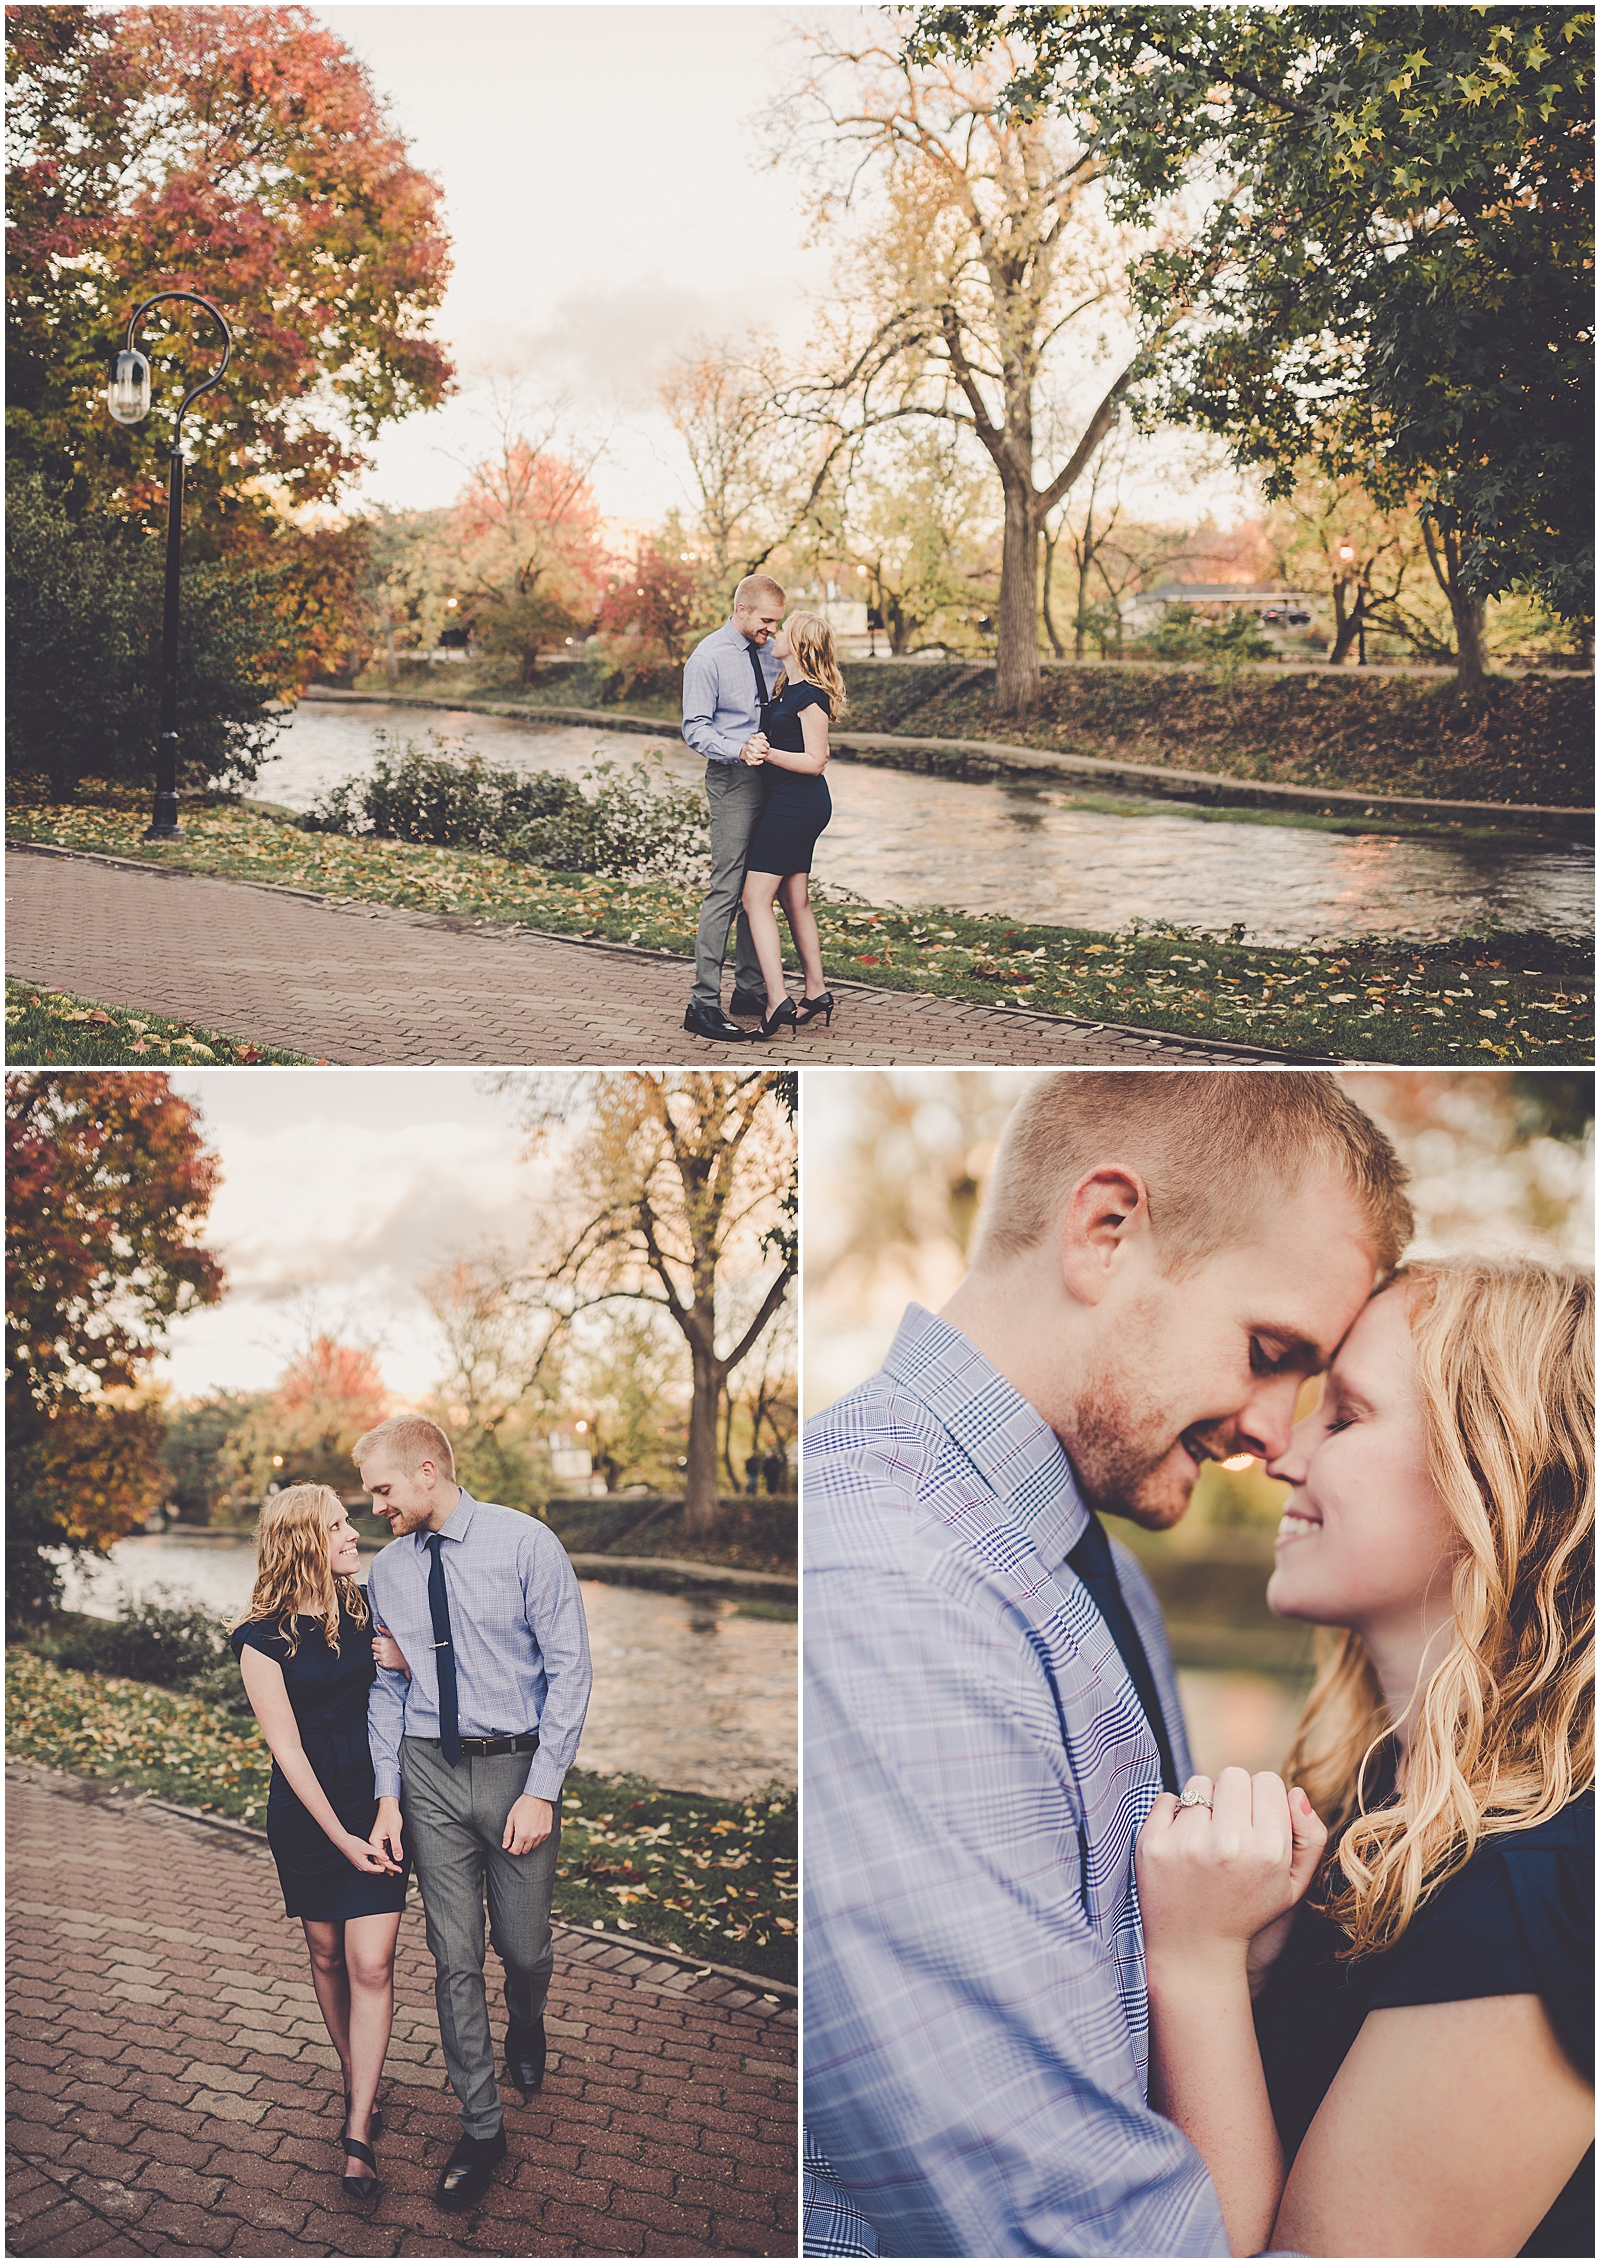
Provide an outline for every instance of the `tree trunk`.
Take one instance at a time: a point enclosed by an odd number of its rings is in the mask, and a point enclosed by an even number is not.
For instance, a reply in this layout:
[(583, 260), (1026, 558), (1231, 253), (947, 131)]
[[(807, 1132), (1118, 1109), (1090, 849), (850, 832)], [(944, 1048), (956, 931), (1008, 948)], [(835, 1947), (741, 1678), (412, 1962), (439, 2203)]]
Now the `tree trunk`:
[(1023, 717), (1036, 705), (1040, 683), (1038, 640), (1038, 534), (1033, 497), (1019, 482), (1006, 481), (997, 659), (996, 713), (1010, 717)]
[[(1059, 660), (1065, 659), (1065, 651), (1053, 620), (1051, 604), (1053, 565), (1057, 542), (1051, 539), (1047, 530), (1042, 530), (1044, 561), (1042, 593), (1042, 613), (1043, 621), (1055, 658)], [(1080, 623), (1075, 640), (1075, 656), (1081, 659), (1082, 632)]]
[(1447, 529), (1436, 534), (1432, 522), (1424, 516), (1422, 524), (1425, 546), (1433, 573), (1449, 603), (1455, 635), (1458, 684), (1474, 688), (1483, 681), (1486, 672), (1483, 632), (1486, 608), (1484, 602), (1469, 595), (1460, 584), (1460, 537)]
[(1335, 638), (1328, 657), (1328, 666), (1342, 665), (1354, 645), (1360, 624), (1359, 605), (1355, 612), (1346, 614), (1344, 600), (1348, 582), (1340, 578), (1331, 585), (1335, 619)]
[(386, 612), (385, 617), (386, 669), (387, 680), (391, 688), (398, 687), (399, 675), (393, 616)]
[(716, 1521), (719, 1502), (718, 1463), (718, 1416), (723, 1378), (721, 1367), (708, 1345), (690, 1343), (693, 1379), (685, 1478), (685, 1530), (688, 1535), (703, 1535), (712, 1529)]

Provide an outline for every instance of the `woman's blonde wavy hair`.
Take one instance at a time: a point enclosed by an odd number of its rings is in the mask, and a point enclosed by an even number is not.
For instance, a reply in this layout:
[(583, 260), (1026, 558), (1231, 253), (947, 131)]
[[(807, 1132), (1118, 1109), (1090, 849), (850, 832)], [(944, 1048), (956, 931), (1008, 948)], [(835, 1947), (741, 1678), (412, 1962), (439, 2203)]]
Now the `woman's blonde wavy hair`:
[[(291, 1659), (298, 1649), (297, 1614), (319, 1620), (330, 1651), (338, 1655), (341, 1604), (357, 1626), (368, 1624), (368, 1610), (354, 1576), (331, 1573), (327, 1534), (344, 1509), (339, 1496), (328, 1486), (298, 1483), (267, 1499), (258, 1519), (256, 1578), (250, 1604), (233, 1627), (276, 1620)], [(302, 1614), (299, 1606), (308, 1598), (313, 1609)]]
[(1370, 1954), (1396, 1942), (1427, 1897), (1464, 1865), (1482, 1838), (1533, 1828), (1593, 1784), (1593, 1279), (1568, 1266), (1469, 1259), (1404, 1265), (1386, 1291), (1406, 1297), (1432, 1477), (1460, 1537), (1452, 1578), (1453, 1639), (1417, 1696), (1402, 1787), (1395, 1803), (1367, 1812), (1368, 1774), (1392, 1727), (1380, 1683), (1364, 1645), (1352, 1631), (1328, 1630), (1319, 1677), (1306, 1704), (1285, 1769), (1340, 1838), (1325, 1908), (1349, 1936), (1345, 1956)]
[(826, 693), (832, 721), (840, 720), (848, 704), (845, 684), (839, 668), (831, 626), (820, 616), (806, 611), (791, 614), (784, 624), (796, 657), (781, 670), (774, 687), (774, 699), (796, 676)]

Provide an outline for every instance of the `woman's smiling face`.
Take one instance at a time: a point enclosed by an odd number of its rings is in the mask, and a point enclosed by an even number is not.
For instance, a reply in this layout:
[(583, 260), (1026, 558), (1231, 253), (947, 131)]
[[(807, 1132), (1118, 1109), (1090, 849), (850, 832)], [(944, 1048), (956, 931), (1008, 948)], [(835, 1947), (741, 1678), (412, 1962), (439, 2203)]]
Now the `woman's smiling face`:
[(1398, 1633), (1449, 1611), (1451, 1571), (1460, 1543), (1456, 1528), (1432, 1481), (1404, 1289), (1394, 1288), (1366, 1304), (1335, 1357), (1318, 1409), (1296, 1426), (1288, 1452), (1268, 1465), (1269, 1474), (1291, 1484), (1276, 1543), (1276, 1567), (1266, 1594), (1269, 1607), (1281, 1617), (1352, 1628), (1367, 1636)]

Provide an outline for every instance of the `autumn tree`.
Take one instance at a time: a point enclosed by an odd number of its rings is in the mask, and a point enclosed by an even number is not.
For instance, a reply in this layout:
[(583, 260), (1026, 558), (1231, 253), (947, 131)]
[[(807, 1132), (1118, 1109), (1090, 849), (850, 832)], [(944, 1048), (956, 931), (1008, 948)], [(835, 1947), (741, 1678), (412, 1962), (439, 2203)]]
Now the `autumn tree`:
[(949, 425), (892, 426), (865, 436), (838, 485), (819, 498), (813, 525), (791, 547), (816, 559), (813, 572), (824, 572), (828, 560), (841, 562), (862, 585), (869, 604), (879, 610), (891, 651), (897, 658), (933, 646), (958, 648), (976, 643), (975, 622), (992, 617), (996, 602), (998, 560), (990, 479), (981, 463), (972, 462), (964, 436)]
[[(364, 464), (359, 442), (447, 393), (452, 368), (429, 329), (450, 273), (438, 185), (411, 164), (358, 59), (304, 7), (125, 7), (7, 7), (9, 141), (7, 431), (12, 456), (69, 485), (73, 505), (160, 516), (165, 462), (149, 426), (120, 427), (104, 411), (107, 364), (140, 300), (164, 288), (199, 292), (221, 307), (236, 340), (227, 377), (185, 419), (193, 538), (223, 539), (234, 516), (265, 523), (281, 508), (330, 500)], [(159, 308), (140, 342), (152, 361), (156, 430), (198, 368), (210, 366), (215, 332), (196, 308)]]
[[(1006, 33), (980, 62), (914, 61), (892, 45), (866, 37), (853, 45), (826, 27), (805, 34), (814, 62), (779, 114), (786, 146), (818, 170), (817, 212), (824, 219), (861, 207), (862, 231), (841, 269), (837, 308), (825, 343), (829, 372), (812, 394), (813, 414), (853, 418), (856, 431), (911, 417), (944, 420), (975, 435), (1001, 488), (1002, 526), (996, 700), (999, 713), (1021, 715), (1033, 705), (1039, 689), (1038, 585), (1040, 530), (1094, 457), (1146, 355), (1131, 337), (1107, 364), (1101, 347), (1124, 307), (1124, 252), (1102, 220), (1100, 189), (1106, 158), (1087, 122), (1003, 111), (999, 97), (1025, 59)], [(1086, 399), (1074, 439), (1061, 455), (1041, 462), (1041, 408), (1070, 383)]]
[[(1287, 493), (1308, 455), (1327, 476), (1356, 476), (1386, 510), (1418, 497), (1429, 526), (1430, 559), (1454, 615), (1459, 675), (1469, 684), (1482, 674), (1481, 605), (1512, 588), (1530, 588), (1565, 619), (1593, 619), (1593, 10), (1544, 7), (1106, 6), (923, 9), (912, 47), (965, 68), (1014, 56), (1010, 115), (1092, 117), (1122, 215), (1139, 221), (1182, 188), (1197, 202), (1187, 234), (1148, 250), (1132, 282), (1150, 318), (1175, 318), (1171, 349), (1147, 405), (1225, 436), (1240, 462), (1262, 467), (1271, 494)], [(1004, 25), (1023, 22), (1028, 51), (1003, 49)]]
[(357, 1438), (384, 1418), (389, 1410), (388, 1394), (371, 1348), (342, 1343), (333, 1335), (317, 1329), (290, 1358), (264, 1405), (251, 1413), (227, 1443), (239, 1485), (246, 1497), (258, 1501), (268, 1488), (305, 1482), (327, 1485), (343, 1494), (354, 1485), (351, 1450)]
[(540, 653), (591, 622), (604, 580), (601, 516), (589, 481), (603, 444), (580, 439), (565, 401), (537, 402), (518, 384), (494, 384), (486, 413), (494, 433), (490, 448), (472, 464), (470, 479), (452, 513), (453, 570), (464, 604), (487, 650), (511, 659), (524, 686), (536, 680)]
[(8, 1616), (27, 1619), (58, 1605), (61, 1581), (46, 1549), (105, 1552), (167, 1496), (159, 1413), (136, 1398), (173, 1320), (223, 1296), (223, 1271), (201, 1236), (217, 1180), (217, 1157), (203, 1145), (198, 1110), (174, 1094), (161, 1073), (15, 1072), (6, 1079), (8, 1205), (7, 1246)]
[(795, 474), (783, 410), (784, 371), (774, 342), (767, 336), (700, 340), (694, 352), (676, 357), (657, 380), (657, 399), (684, 447), (694, 485), (703, 619), (721, 619), (740, 577), (765, 565), (804, 509), (796, 507)]
[[(568, 1315), (622, 1301), (646, 1304), (680, 1333), (688, 1352), (691, 1386), (685, 1491), (688, 1528), (704, 1532), (717, 1516), (719, 1411), (729, 1378), (761, 1339), (782, 1304), (799, 1264), (785, 1205), (794, 1188), (795, 1144), (792, 1118), (771, 1072), (636, 1071), (602, 1076), (535, 1079), (524, 1091), (523, 1121), (536, 1150), (564, 1132), (563, 1182), (574, 1227), (538, 1269), (545, 1295)], [(729, 1285), (761, 1277), (754, 1308), (729, 1325)]]
[(647, 536), (637, 544), (632, 556), (614, 563), (598, 612), (599, 629), (608, 636), (636, 635), (669, 666), (682, 666), (698, 624), (698, 580), (694, 560), (657, 536)]

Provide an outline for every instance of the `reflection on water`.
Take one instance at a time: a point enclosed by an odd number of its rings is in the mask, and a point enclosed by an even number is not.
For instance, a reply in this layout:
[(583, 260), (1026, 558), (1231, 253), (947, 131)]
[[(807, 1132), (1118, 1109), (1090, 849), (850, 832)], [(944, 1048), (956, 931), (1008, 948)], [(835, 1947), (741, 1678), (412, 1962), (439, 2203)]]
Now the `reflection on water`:
[[(1443, 938), (1482, 924), (1582, 938), (1593, 933), (1593, 850), (1581, 845), (1501, 846), (1384, 835), (1355, 836), (1189, 817), (1153, 798), (1137, 818), (1072, 807), (1069, 788), (940, 780), (843, 761), (831, 773), (835, 817), (817, 855), (817, 876), (879, 904), (946, 905), (1034, 922), (1117, 930), (1136, 918), (1211, 928), (1241, 924), (1252, 938), (1280, 944), (1369, 934)], [(599, 758), (631, 764), (659, 745), (673, 777), (698, 782), (704, 768), (667, 723), (659, 740), (583, 727), (523, 725), (465, 711), (437, 712), (375, 705), (347, 708), (313, 702), (300, 707), (252, 789), (260, 797), (301, 809), (338, 780), (370, 769), (379, 728), (419, 738), (431, 728), (450, 741), (470, 741), (492, 762), (575, 775)]]
[(1195, 1769), (1214, 1778), (1223, 1766), (1234, 1765), (1253, 1771), (1279, 1770), (1289, 1748), (1310, 1680), (1244, 1672), (1180, 1669), (1177, 1678)]
[[(791, 1786), (797, 1781), (797, 1627), (790, 1623), (738, 1618), (734, 1605), (715, 1597), (680, 1598), (584, 1580), (582, 1587), (594, 1668), (594, 1687), (578, 1763), (595, 1772), (630, 1771), (669, 1787), (727, 1797), (741, 1796), (774, 1779)], [(195, 1539), (175, 1534), (131, 1537), (115, 1544), (108, 1562), (65, 1566), (66, 1607), (115, 1617), (123, 1590), (140, 1599), (161, 1589), (230, 1619), (249, 1604), (255, 1553), (248, 1540)]]

